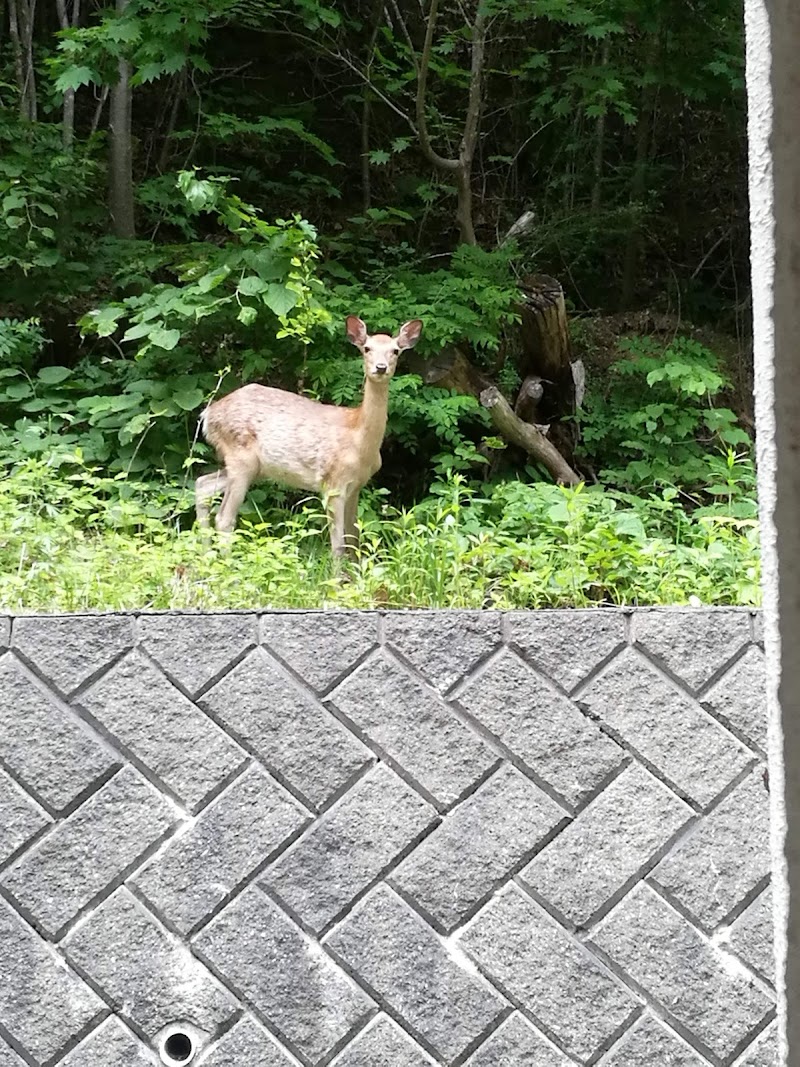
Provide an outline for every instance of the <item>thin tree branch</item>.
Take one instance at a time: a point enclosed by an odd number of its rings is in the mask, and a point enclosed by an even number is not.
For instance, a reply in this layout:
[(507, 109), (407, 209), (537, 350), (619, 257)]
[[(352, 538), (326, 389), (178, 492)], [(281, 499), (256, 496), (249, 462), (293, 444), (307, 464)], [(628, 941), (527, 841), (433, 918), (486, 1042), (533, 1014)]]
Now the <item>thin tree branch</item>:
[(428, 73), (438, 13), (438, 0), (431, 0), (427, 21), (426, 33), (418, 68), (416, 102), (416, 118), (419, 141), (424, 155), (432, 165), (441, 170), (450, 172), (458, 170), (461, 165), (460, 160), (443, 157), (435, 151), (429, 136), (425, 111), (426, 105)]
[(475, 17), (472, 34), (472, 50), (470, 83), (468, 104), (461, 147), (460, 158), (462, 165), (467, 166), (472, 162), (477, 142), (481, 113), (483, 105), (483, 87), (487, 28), (487, 17), (479, 8)]

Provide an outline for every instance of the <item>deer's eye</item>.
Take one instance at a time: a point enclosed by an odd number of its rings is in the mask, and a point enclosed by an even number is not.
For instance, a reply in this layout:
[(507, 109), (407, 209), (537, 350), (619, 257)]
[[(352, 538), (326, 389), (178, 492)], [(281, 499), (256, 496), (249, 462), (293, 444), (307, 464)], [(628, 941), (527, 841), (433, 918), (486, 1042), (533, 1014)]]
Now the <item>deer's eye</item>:
[(370, 354), (372, 351), (371, 347), (367, 346), (365, 346), (363, 350), (365, 354)]

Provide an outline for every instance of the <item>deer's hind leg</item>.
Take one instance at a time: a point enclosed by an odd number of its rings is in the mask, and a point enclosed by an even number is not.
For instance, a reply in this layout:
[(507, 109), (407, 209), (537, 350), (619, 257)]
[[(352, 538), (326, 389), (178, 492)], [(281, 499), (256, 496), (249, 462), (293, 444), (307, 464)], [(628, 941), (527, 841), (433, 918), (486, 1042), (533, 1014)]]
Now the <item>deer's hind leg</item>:
[(226, 486), (222, 502), (217, 513), (215, 524), (218, 532), (222, 534), (230, 534), (235, 526), (239, 510), (252, 483), (256, 480), (258, 473), (258, 460), (249, 455), (238, 455), (234, 457), (225, 456)]
[(221, 468), (220, 470), (200, 476), (195, 482), (195, 503), (197, 521), (202, 530), (210, 527), (210, 513), (209, 502), (214, 496), (226, 490), (228, 478), (226, 468)]

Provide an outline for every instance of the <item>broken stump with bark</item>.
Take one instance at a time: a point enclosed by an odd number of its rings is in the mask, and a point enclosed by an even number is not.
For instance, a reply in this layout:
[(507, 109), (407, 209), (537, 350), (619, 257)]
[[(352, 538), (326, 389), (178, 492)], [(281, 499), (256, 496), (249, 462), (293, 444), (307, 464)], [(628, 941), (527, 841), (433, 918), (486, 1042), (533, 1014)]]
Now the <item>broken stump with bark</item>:
[(508, 331), (501, 353), (501, 365), (512, 362), (522, 382), (513, 403), (505, 397), (488, 372), (481, 369), (473, 362), (466, 346), (453, 344), (431, 359), (415, 362), (414, 369), (427, 383), (475, 397), (489, 413), (496, 432), (510, 445), (521, 448), (562, 484), (575, 485), (583, 480), (573, 467), (578, 432), (574, 416), (582, 399), (583, 387), (583, 365), (573, 361), (563, 289), (555, 279), (544, 275), (528, 277), (521, 285), (520, 322)]

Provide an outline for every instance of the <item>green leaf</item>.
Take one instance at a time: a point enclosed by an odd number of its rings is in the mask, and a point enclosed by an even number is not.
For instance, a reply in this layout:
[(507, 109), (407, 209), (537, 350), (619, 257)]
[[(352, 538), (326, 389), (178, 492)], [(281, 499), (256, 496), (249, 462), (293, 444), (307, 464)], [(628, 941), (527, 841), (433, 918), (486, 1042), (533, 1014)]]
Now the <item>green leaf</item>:
[(230, 269), (226, 264), (220, 269), (209, 273), (200, 278), (197, 284), (198, 290), (202, 293), (206, 293), (217, 287), (223, 281), (227, 278), (230, 273)]
[(78, 65), (69, 67), (57, 78), (55, 85), (57, 91), (63, 93), (69, 90), (76, 90), (83, 85), (87, 85), (93, 82), (99, 83), (102, 79), (98, 73), (90, 67)]
[(174, 349), (180, 340), (181, 334), (179, 330), (175, 329), (170, 329), (156, 328), (150, 335), (150, 339), (151, 343), (167, 351)]
[(256, 320), (257, 316), (256, 309), (250, 306), (242, 306), (237, 316), (237, 320), (247, 326), (251, 325)]
[(4, 212), (7, 212), (13, 209), (24, 205), (26, 201), (24, 195), (19, 192), (15, 191), (5, 196), (2, 202), (2, 207)]
[(298, 299), (297, 294), (291, 291), (282, 285), (273, 283), (269, 285), (266, 291), (262, 296), (262, 302), (280, 318), (284, 317), (296, 306)]
[(60, 366), (45, 367), (40, 369), (37, 376), (40, 380), (46, 384), (57, 384), (63, 381), (73, 373), (71, 369)]
[(376, 165), (383, 165), (389, 162), (391, 157), (389, 152), (382, 150), (374, 150), (369, 153), (369, 158), (370, 162)]
[(153, 327), (152, 322), (139, 322), (128, 328), (122, 338), (123, 342), (140, 339), (146, 336), (152, 340), (151, 332), (159, 327)]
[(191, 411), (198, 407), (204, 399), (205, 395), (201, 389), (194, 387), (188, 387), (176, 391), (172, 395), (172, 399), (182, 410)]
[(264, 292), (268, 289), (268, 285), (258, 276), (253, 275), (242, 278), (237, 287), (237, 291), (241, 294), (247, 296), (254, 296)]
[(118, 327), (118, 321), (122, 314), (122, 309), (111, 307), (104, 307), (91, 312), (88, 317), (91, 321), (96, 332), (99, 337), (107, 337), (112, 335)]

